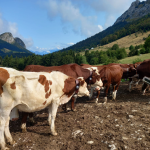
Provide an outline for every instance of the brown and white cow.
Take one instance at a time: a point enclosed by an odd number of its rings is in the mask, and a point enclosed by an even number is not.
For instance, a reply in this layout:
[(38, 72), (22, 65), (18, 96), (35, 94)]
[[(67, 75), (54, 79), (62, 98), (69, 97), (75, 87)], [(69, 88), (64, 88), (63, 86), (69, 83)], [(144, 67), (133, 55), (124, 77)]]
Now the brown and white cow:
[[(82, 77), (83, 77), (87, 84), (90, 84), (93, 88), (97, 86), (103, 87), (102, 86), (102, 82), (98, 73), (96, 73), (93, 69), (93, 71), (86, 69), (83, 68), (77, 64), (73, 63), (74, 64), (70, 64), (59, 66), (53, 66), (47, 67), (39, 65), (29, 65), (25, 67), (24, 71), (37, 72), (43, 71), (45, 72), (58, 71), (62, 72), (67, 75), (75, 78)], [(28, 113), (24, 112), (22, 113), (22, 117), (21, 126), (22, 132), (26, 132), (26, 124)], [(71, 99), (71, 108), (74, 112), (75, 110), (74, 104), (77, 97), (76, 93)], [(34, 123), (33, 114), (31, 113), (29, 114), (31, 123)], [(64, 103), (63, 108), (66, 112), (66, 104), (65, 105)]]
[[(97, 71), (94, 69), (87, 69), (83, 68), (79, 65), (74, 63), (70, 64), (69, 64), (58, 66), (52, 66), (48, 67), (37, 65), (29, 65), (25, 67), (24, 71), (29, 71), (33, 72), (31, 71), (38, 72), (43, 71), (45, 72), (58, 71), (62, 72), (67, 75), (75, 78), (82, 77), (83, 77), (86, 82), (92, 86), (90, 87), (94, 87), (93, 88), (97, 86), (102, 87), (102, 82), (99, 75), (98, 71)], [(76, 109), (74, 107), (74, 101), (76, 100), (76, 96), (75, 94), (74, 98), (70, 99), (72, 100), (71, 107), (72, 110)], [(66, 105), (65, 108), (66, 110)]]
[(57, 132), (55, 130), (55, 124), (54, 124), (57, 111), (59, 105), (68, 102), (77, 89), (76, 89), (78, 84), (78, 96), (82, 96), (86, 95), (89, 96), (89, 92), (87, 88), (87, 85), (82, 76), (76, 79), (58, 71), (54, 71), (50, 73), (42, 72), (24, 72), (18, 71), (12, 68), (0, 67), (0, 147), (2, 150), (6, 150), (4, 135), (8, 143), (13, 144), (14, 142), (9, 130), (9, 123), (10, 117), (13, 121), (18, 117), (17, 113), (19, 109), (19, 111), (28, 112), (33, 112), (38, 111), (47, 107), (48, 107), (49, 113), (48, 121), (49, 123), (52, 135), (57, 135)]

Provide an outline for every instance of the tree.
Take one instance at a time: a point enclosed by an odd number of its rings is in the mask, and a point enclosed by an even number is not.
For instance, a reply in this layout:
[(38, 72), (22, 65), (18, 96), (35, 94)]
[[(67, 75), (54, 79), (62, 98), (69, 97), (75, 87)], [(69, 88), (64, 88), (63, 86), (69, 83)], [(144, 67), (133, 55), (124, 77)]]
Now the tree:
[(114, 50), (120, 49), (119, 48), (118, 44), (114, 44), (111, 49)]
[(144, 47), (145, 49), (150, 48), (150, 37), (148, 37), (145, 42), (144, 45)]
[(74, 59), (73, 56), (69, 55), (65, 55), (67, 56), (63, 56), (62, 60), (62, 64), (67, 64), (74, 63)]
[(132, 44), (129, 48), (130, 52), (131, 51), (135, 49), (133, 45)]
[(141, 48), (140, 52), (141, 54), (145, 54), (146, 51), (145, 48)]

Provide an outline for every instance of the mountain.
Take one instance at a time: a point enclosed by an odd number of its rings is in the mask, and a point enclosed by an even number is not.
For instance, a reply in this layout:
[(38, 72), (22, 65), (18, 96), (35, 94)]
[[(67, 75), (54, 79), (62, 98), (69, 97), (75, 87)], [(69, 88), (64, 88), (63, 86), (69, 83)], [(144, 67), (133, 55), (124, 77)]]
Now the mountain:
[(23, 57), (28, 56), (33, 54), (33, 53), (26, 49), (26, 47), (23, 41), (19, 38), (18, 37), (14, 38), (11, 33), (7, 32), (0, 35), (0, 55), (1, 57), (5, 57), (6, 55), (10, 56), (12, 55), (14, 57)]
[(18, 37), (14, 38), (10, 32), (6, 32), (0, 35), (0, 39), (11, 44), (13, 44), (17, 46), (20, 46), (26, 49), (26, 47), (23, 41), (19, 38)]
[(120, 23), (118, 22), (123, 22), (125, 21), (130, 22), (134, 20), (136, 20), (150, 13), (150, 0), (139, 2), (141, 1), (137, 0), (134, 2), (133, 1), (129, 9), (122, 14), (116, 21), (115, 24)]
[(119, 17), (114, 24), (101, 32), (100, 32), (95, 35), (90, 37), (71, 46), (63, 49), (60, 51), (66, 51), (70, 50), (77, 51), (75, 52), (85, 51), (85, 49), (90, 49), (98, 46), (107, 44), (116, 40), (123, 37), (139, 31), (141, 32), (145, 32), (150, 30), (150, 0), (145, 1), (141, 2), (138, 0), (136, 0), (136, 1), (132, 3), (128, 10)]

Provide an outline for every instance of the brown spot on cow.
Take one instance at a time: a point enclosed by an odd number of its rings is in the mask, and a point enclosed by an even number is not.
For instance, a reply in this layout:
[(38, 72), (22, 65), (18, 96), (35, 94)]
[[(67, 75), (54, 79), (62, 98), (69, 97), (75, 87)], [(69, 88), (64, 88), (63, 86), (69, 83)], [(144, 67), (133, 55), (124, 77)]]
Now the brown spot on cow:
[[(45, 92), (45, 97), (46, 99), (50, 97), (49, 96), (51, 95), (51, 90), (49, 86), (52, 85), (52, 81), (51, 80), (47, 80), (45, 76), (44, 75), (40, 75), (39, 78), (38, 82), (44, 86)], [(48, 93), (48, 91), (49, 91), (49, 92)]]
[(16, 86), (14, 81), (12, 84), (10, 84), (11, 89), (16, 89)]
[(64, 90), (63, 88), (64, 95), (67, 95), (69, 97), (74, 93), (76, 85), (75, 80), (74, 78), (70, 77), (64, 81)]
[(46, 100), (43, 104), (44, 106), (46, 104)]
[(46, 93), (45, 98), (47, 99), (51, 94), (51, 88), (50, 91)]
[(49, 81), (50, 85), (52, 85), (52, 81), (50, 79)]
[(45, 76), (44, 75), (40, 75), (39, 78), (38, 82), (42, 84), (42, 85), (46, 85), (45, 84), (47, 80)]
[(45, 91), (46, 93), (49, 89), (49, 84), (48, 80), (46, 80), (45, 87)]
[(0, 68), (0, 96), (2, 96), (3, 91), (3, 87), (2, 87), (6, 82), (7, 80), (10, 76), (7, 70), (6, 70), (2, 68)]
[(85, 82), (84, 80), (78, 79), (80, 83), (81, 86), (83, 86)]

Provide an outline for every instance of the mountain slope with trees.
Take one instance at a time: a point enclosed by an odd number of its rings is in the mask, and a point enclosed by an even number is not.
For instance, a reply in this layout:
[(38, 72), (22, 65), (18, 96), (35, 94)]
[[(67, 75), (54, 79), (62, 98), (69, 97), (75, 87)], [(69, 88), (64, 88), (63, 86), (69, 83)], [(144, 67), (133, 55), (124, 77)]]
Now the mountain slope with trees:
[(9, 56), (13, 55), (11, 56), (16, 57), (23, 57), (28, 56), (33, 54), (33, 53), (26, 49), (20, 46), (16, 46), (15, 44), (11, 44), (6, 42), (2, 40), (0, 40), (0, 56), (4, 58), (4, 57), (8, 55)]

